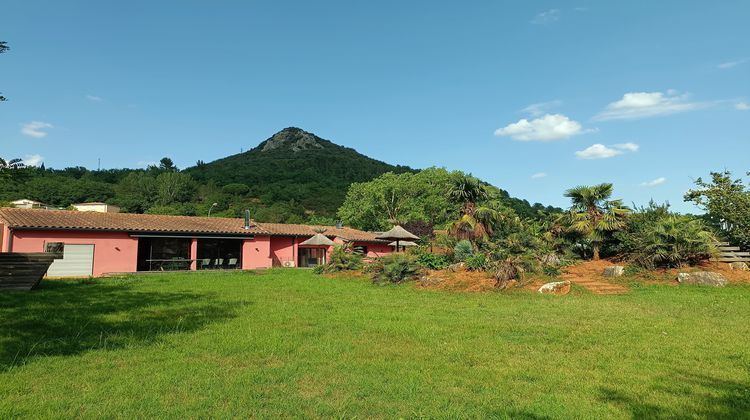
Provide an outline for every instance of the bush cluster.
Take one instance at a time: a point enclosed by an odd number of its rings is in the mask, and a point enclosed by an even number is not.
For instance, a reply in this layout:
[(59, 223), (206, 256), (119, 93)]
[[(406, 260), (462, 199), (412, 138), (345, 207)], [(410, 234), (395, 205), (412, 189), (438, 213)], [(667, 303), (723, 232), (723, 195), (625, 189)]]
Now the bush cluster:
[(427, 252), (419, 253), (416, 257), (416, 262), (425, 268), (433, 270), (441, 270), (447, 268), (452, 262), (452, 258), (447, 255), (440, 255)]
[(712, 256), (716, 251), (715, 245), (716, 239), (702, 221), (692, 216), (678, 215), (669, 212), (667, 206), (659, 206), (652, 204), (649, 207), (635, 213), (629, 218), (626, 228), (616, 233), (615, 237), (619, 242), (616, 247), (617, 253), (623, 258), (639, 266), (649, 269), (661, 267), (679, 267), (687, 265), (693, 265)]
[(352, 249), (351, 244), (347, 244), (345, 245), (335, 245), (328, 262), (315, 268), (315, 273), (327, 273), (360, 270), (363, 266), (363, 256)]
[(369, 271), (372, 273), (373, 283), (380, 285), (391, 284), (396, 284), (411, 280), (417, 279), (422, 273), (422, 268), (415, 256), (405, 253), (395, 253), (378, 259), (369, 267)]

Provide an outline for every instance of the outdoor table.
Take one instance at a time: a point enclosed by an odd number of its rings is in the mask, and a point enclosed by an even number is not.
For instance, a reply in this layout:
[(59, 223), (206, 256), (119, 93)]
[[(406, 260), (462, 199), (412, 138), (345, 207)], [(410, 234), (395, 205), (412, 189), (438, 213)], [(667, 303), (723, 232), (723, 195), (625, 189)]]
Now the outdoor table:
[(146, 261), (149, 263), (150, 271), (154, 271), (155, 269), (161, 271), (186, 270), (190, 270), (192, 263), (198, 260), (192, 259), (179, 258), (177, 259), (147, 259)]

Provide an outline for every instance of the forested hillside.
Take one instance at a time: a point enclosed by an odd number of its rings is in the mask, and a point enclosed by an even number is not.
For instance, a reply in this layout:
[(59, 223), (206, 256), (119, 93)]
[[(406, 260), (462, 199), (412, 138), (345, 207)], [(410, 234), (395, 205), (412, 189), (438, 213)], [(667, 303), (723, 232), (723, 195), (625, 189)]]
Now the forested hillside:
[[(144, 169), (121, 169), (91, 170), (81, 167), (58, 169), (0, 165), (0, 204), (22, 198), (28, 198), (61, 208), (80, 202), (100, 201), (118, 205), (125, 212), (167, 214), (196, 215), (239, 216), (248, 208), (257, 220), (271, 222), (304, 222), (333, 223), (351, 184), (370, 181), (386, 173), (402, 174), (420, 172), (404, 166), (396, 166), (369, 158), (350, 148), (340, 146), (297, 128), (286, 128), (249, 151), (207, 163), (200, 161), (195, 166), (181, 170), (167, 157), (158, 164)], [(522, 216), (533, 216), (542, 206), (511, 197), (505, 191), (497, 189), (506, 204)]]

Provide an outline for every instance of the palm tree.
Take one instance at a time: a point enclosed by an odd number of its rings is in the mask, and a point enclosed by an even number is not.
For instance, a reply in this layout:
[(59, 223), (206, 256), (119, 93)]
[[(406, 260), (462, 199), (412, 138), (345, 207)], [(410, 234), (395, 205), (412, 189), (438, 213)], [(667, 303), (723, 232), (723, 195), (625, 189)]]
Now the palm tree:
[(591, 243), (593, 251), (593, 260), (600, 260), (600, 248), (608, 233), (621, 229), (625, 226), (624, 217), (631, 211), (619, 200), (610, 200), (613, 190), (612, 184), (604, 183), (599, 185), (589, 186), (579, 186), (566, 191), (565, 196), (571, 199), (572, 203), (568, 217), (570, 222), (569, 229), (584, 235)]
[(493, 227), (502, 219), (502, 204), (495, 202), (490, 202), (483, 205), (477, 204), (488, 199), (489, 195), (485, 186), (476, 178), (464, 175), (459, 178), (454, 182), (449, 191), (449, 197), (452, 202), (460, 205), (460, 217), (449, 226), (449, 231), (455, 238), (473, 240), (486, 239), (493, 234)]

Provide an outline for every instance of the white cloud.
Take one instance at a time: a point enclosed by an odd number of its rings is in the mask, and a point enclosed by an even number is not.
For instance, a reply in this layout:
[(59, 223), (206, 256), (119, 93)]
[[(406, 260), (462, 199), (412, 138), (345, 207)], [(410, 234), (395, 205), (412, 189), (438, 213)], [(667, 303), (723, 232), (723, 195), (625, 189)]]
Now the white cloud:
[(551, 109), (560, 106), (563, 102), (559, 100), (550, 101), (532, 104), (521, 110), (521, 111), (529, 114), (534, 117), (540, 116), (546, 113)]
[(633, 152), (637, 152), (638, 151), (640, 146), (637, 144), (630, 142), (626, 143), (624, 143), (612, 145), (613, 148), (625, 151)]
[(95, 95), (88, 94), (87, 96), (86, 94), (86, 99), (87, 99), (94, 102), (99, 102), (103, 101), (103, 98), (100, 97)]
[(576, 151), (575, 154), (579, 159), (589, 160), (610, 158), (630, 152), (637, 152), (639, 149), (639, 145), (632, 143), (623, 143), (621, 144), (615, 144), (610, 146), (606, 146), (602, 144), (595, 144), (581, 151)]
[(608, 147), (602, 144), (595, 144), (581, 151), (576, 151), (575, 154), (579, 159), (585, 159), (589, 160), (594, 159), (604, 159), (613, 157), (624, 153), (624, 151), (613, 148)]
[(581, 124), (561, 114), (547, 114), (539, 118), (534, 119), (530, 121), (524, 118), (515, 123), (512, 123), (502, 128), (497, 129), (494, 134), (499, 137), (506, 136), (522, 141), (549, 141), (569, 138), (589, 131), (582, 128)]
[(739, 102), (735, 104), (735, 108), (736, 110), (745, 111), (750, 110), (750, 104), (749, 104), (745, 102)]
[(535, 24), (547, 24), (558, 21), (561, 17), (561, 13), (559, 9), (551, 9), (538, 14), (529, 22)]
[(538, 179), (542, 178), (547, 177), (548, 174), (545, 172), (540, 172), (531, 175), (531, 179)]
[(669, 89), (666, 93), (660, 92), (640, 92), (626, 93), (621, 100), (610, 103), (604, 110), (594, 117), (594, 120), (602, 121), (609, 120), (621, 120), (636, 119), (652, 117), (690, 111), (706, 107), (711, 105), (711, 103), (701, 102), (690, 102), (688, 96)]
[(47, 136), (48, 134), (44, 129), (54, 128), (52, 124), (45, 122), (37, 121), (33, 121), (22, 125), (21, 132), (24, 135), (35, 138), (42, 138)]
[(666, 182), (667, 179), (664, 177), (660, 177), (653, 180), (644, 182), (639, 185), (647, 187), (652, 187), (660, 185)]
[(718, 64), (717, 68), (724, 70), (732, 68), (750, 61), (750, 59), (746, 58), (738, 60), (726, 62)]
[(44, 158), (40, 155), (38, 154), (35, 154), (31, 155), (25, 155), (23, 159), (23, 163), (27, 166), (40, 166), (43, 162)]

